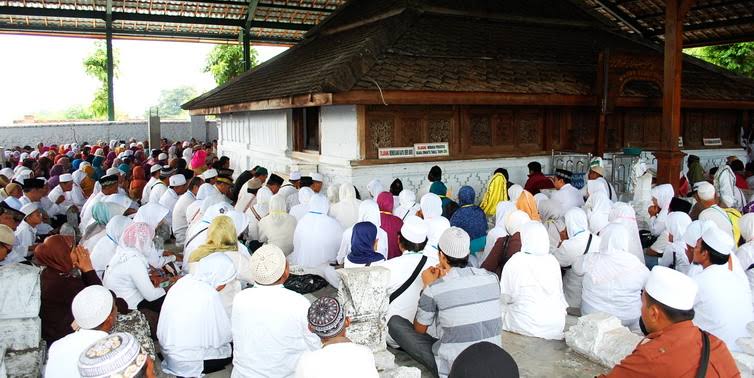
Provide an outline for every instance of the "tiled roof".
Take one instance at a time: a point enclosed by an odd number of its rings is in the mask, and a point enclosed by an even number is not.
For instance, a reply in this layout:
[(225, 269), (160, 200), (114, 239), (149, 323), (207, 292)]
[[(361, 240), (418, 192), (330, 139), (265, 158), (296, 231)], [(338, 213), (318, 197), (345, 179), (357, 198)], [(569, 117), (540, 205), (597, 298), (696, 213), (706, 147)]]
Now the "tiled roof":
[[(394, 0), (375, 2), (354, 0), (312, 32), (308, 39), (281, 55), (232, 81), (184, 105), (188, 109), (207, 108), (312, 93), (332, 93), (362, 90), (467, 91), (532, 94), (594, 95), (598, 54), (606, 47), (649, 54), (662, 54), (658, 47), (646, 41), (633, 40), (585, 22), (592, 18), (576, 6), (564, 7), (562, 0), (551, 7), (542, 7), (547, 0), (511, 2), (483, 2), (491, 17), (480, 13), (462, 15), (467, 3), (449, 0), (440, 1), (450, 8), (437, 9), (438, 2), (413, 2)], [(688, 57), (684, 70), (684, 98), (754, 100), (754, 81), (740, 78)], [(367, 4), (360, 19), (358, 11), (360, 4)], [(372, 20), (351, 28), (347, 27), (361, 20)]]

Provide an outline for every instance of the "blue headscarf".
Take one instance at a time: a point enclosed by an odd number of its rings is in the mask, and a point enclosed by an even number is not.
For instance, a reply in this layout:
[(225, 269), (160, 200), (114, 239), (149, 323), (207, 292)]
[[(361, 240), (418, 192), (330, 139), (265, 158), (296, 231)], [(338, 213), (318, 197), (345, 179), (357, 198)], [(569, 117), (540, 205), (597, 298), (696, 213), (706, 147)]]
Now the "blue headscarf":
[(374, 245), (377, 235), (377, 227), (370, 222), (361, 222), (354, 225), (352, 230), (351, 245), (351, 252), (347, 255), (348, 260), (355, 264), (367, 264), (378, 261), (384, 260), (384, 256), (374, 251)]
[(469, 186), (463, 186), (459, 191), (459, 204), (461, 207), (454, 212), (450, 220), (451, 226), (458, 227), (467, 232), (472, 240), (486, 235), (487, 227), (486, 215), (482, 209), (478, 206), (474, 205), (475, 193), (474, 189)]
[(95, 156), (92, 162), (92, 165), (95, 170), (95, 174), (94, 178), (95, 180), (99, 180), (103, 175), (104, 177), (104, 172), (102, 166), (102, 165), (104, 161), (104, 157), (99, 156)]
[(82, 160), (80, 159), (75, 159), (74, 161), (73, 159), (71, 173), (74, 172), (79, 169), (80, 165), (82, 162)]
[(111, 219), (110, 210), (107, 203), (101, 202), (96, 202), (92, 207), (92, 217), (97, 224), (106, 225), (109, 221)]

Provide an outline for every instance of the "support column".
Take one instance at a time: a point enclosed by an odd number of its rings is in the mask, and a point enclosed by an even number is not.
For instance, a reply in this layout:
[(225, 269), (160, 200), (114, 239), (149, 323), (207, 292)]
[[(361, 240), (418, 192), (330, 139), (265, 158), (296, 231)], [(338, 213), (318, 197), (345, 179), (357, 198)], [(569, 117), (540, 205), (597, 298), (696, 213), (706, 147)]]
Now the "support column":
[(108, 102), (108, 121), (115, 121), (114, 98), (114, 90), (113, 86), (114, 80), (113, 52), (112, 43), (112, 15), (108, 10), (106, 17), (106, 40), (107, 62), (107, 80)]
[(250, 33), (249, 29), (245, 29), (241, 32), (243, 33), (242, 38), (243, 47), (244, 67), (244, 71), (248, 71), (251, 67), (251, 63), (250, 40)]
[(683, 21), (693, 0), (667, 0), (665, 14), (665, 31), (663, 101), (663, 107), (661, 137), (661, 149), (655, 153), (658, 163), (657, 179), (658, 183), (670, 183), (676, 190), (678, 186), (683, 155), (678, 146), (681, 123), (681, 96), (683, 32)]

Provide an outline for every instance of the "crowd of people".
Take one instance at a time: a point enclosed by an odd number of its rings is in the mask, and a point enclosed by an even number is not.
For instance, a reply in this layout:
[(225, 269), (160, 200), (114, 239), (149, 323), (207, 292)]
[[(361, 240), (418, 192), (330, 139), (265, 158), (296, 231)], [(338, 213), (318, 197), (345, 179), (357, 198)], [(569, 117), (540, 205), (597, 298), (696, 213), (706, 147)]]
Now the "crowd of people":
[[(482, 194), (465, 185), (450, 193), (439, 166), (430, 168), (425, 185), (413, 192), (397, 178), (387, 187), (375, 178), (362, 193), (350, 183), (326, 180), (321, 173), (271, 172), (260, 166), (239, 173), (231, 169), (229, 158), (217, 155), (216, 144), (187, 141), (150, 146), (145, 142), (112, 140), (108, 143), (24, 146), (5, 150), (0, 179), (0, 266), (31, 264), (41, 266), (41, 333), (49, 348), (46, 377), (153, 376), (156, 369), (180, 377), (197, 377), (231, 367), (233, 377), (377, 377), (372, 351), (349, 340), (346, 332), (351, 322), (342, 303), (326, 295), (311, 303), (303, 295), (328, 286), (341, 288), (339, 269), (380, 266), (390, 271), (387, 345), (401, 349), (437, 377), (482, 377), (517, 376), (519, 368), (502, 343), (502, 331), (551, 340), (563, 339), (567, 313), (582, 315), (601, 312), (616, 316), (627, 328), (648, 337), (607, 376), (683, 376), (706, 372), (715, 376), (733, 376), (738, 372), (730, 352), (742, 350), (736, 339), (749, 336), (745, 326), (754, 319), (754, 205), (746, 200), (741, 161), (734, 158), (708, 176), (694, 155), (677, 191), (669, 183), (647, 187), (648, 208), (621, 202), (599, 159), (591, 165), (583, 188), (575, 187), (575, 173), (558, 168), (553, 176), (543, 174), (541, 163), (531, 162), (525, 185), (512, 184), (504, 167), (493, 172)], [(639, 230), (638, 216), (648, 216), (646, 230)], [(638, 176), (652, 176), (645, 166)]]

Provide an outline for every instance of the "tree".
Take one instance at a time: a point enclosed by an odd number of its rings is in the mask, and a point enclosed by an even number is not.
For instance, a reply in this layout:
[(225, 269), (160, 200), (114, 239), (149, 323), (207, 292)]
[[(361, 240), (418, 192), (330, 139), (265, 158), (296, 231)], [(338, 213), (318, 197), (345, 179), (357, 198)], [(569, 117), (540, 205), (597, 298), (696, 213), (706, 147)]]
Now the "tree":
[[(244, 64), (243, 47), (239, 45), (216, 45), (210, 52), (207, 57), (205, 66), (202, 72), (208, 72), (212, 74), (217, 84), (221, 85), (227, 82), (234, 77), (244, 72)], [(250, 61), (252, 69), (258, 64), (257, 57), (257, 51), (253, 48), (250, 49)]]
[(744, 76), (754, 78), (754, 42), (747, 42), (743, 43), (737, 43), (728, 45), (708, 46), (699, 48), (689, 49), (689, 53), (699, 58), (737, 73)]
[[(83, 65), (86, 73), (96, 79), (101, 83), (100, 87), (96, 90), (94, 98), (91, 104), (92, 113), (97, 117), (103, 117), (107, 116), (108, 108), (108, 88), (107, 65), (107, 51), (104, 41), (95, 41), (95, 50), (84, 60)], [(118, 51), (114, 49), (113, 54), (113, 73), (114, 77), (118, 77), (118, 72), (117, 68), (119, 63), (119, 56)]]
[(187, 113), (180, 106), (196, 96), (197, 92), (195, 88), (188, 86), (180, 86), (180, 87), (164, 90), (161, 91), (157, 105), (158, 113), (161, 117), (174, 118), (184, 117)]

